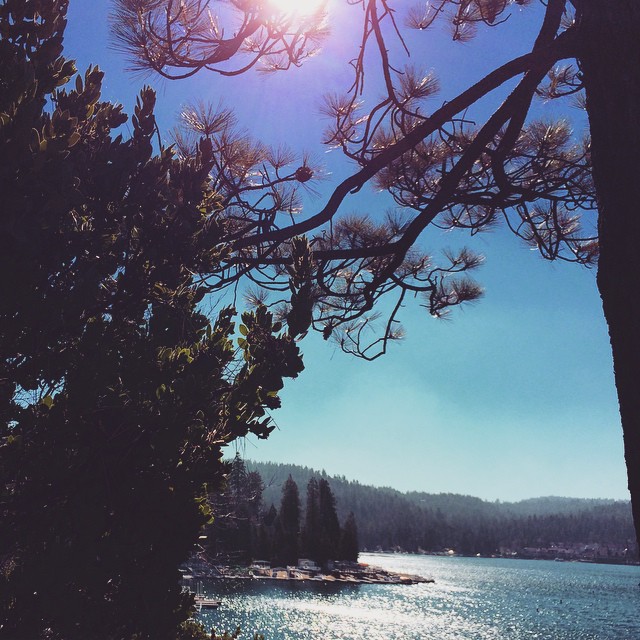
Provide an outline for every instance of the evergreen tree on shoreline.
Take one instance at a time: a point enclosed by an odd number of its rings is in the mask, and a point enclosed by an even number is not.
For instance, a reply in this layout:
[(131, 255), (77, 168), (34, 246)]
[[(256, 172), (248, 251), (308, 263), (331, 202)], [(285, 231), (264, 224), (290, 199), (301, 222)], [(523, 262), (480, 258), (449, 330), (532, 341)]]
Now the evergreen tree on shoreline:
[(320, 551), (320, 519), (319, 496), (319, 490), (318, 483), (315, 477), (312, 477), (307, 484), (307, 489), (305, 519), (305, 525), (303, 533), (303, 551), (307, 558), (314, 559), (318, 558)]
[(299, 549), (300, 517), (300, 503), (298, 486), (290, 475), (283, 486), (281, 503), (278, 515), (276, 560), (278, 564), (284, 566), (293, 565), (297, 565)]
[(352, 562), (357, 562), (359, 551), (358, 531), (354, 513), (350, 512), (346, 519), (341, 533), (340, 550), (340, 559)]
[(325, 478), (320, 478), (318, 485), (319, 527), (319, 551), (316, 559), (322, 567), (325, 567), (328, 561), (338, 557), (340, 550), (340, 526), (336, 510), (336, 505), (335, 498), (328, 482)]
[(260, 545), (259, 541), (263, 483), (260, 474), (255, 471), (248, 471), (244, 462), (238, 452), (235, 457), (228, 465), (229, 470), (222, 489), (209, 495), (209, 500), (213, 514), (213, 523), (207, 527), (208, 542), (207, 547), (208, 552), (219, 560), (225, 559), (239, 561), (247, 561), (255, 556)]

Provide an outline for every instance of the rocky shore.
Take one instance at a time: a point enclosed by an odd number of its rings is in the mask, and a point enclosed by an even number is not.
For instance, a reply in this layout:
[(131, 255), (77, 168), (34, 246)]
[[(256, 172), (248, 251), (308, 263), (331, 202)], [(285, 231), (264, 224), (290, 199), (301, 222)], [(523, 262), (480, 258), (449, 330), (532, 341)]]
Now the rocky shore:
[(206, 579), (213, 580), (219, 579), (232, 580), (260, 580), (303, 581), (323, 583), (370, 584), (406, 585), (433, 583), (434, 579), (421, 576), (387, 571), (379, 567), (361, 563), (343, 563), (332, 563), (324, 572), (317, 567), (311, 567), (305, 565), (271, 568), (265, 564), (256, 563), (246, 567), (215, 565), (204, 566), (201, 564), (185, 568), (184, 578)]

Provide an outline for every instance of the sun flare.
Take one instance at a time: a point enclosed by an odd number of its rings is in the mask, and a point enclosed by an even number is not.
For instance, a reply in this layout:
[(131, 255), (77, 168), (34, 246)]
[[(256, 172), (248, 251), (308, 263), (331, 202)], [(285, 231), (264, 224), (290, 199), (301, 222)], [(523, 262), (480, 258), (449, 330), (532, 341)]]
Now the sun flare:
[(268, 3), (275, 12), (303, 16), (308, 16), (322, 9), (327, 4), (327, 0), (268, 0)]

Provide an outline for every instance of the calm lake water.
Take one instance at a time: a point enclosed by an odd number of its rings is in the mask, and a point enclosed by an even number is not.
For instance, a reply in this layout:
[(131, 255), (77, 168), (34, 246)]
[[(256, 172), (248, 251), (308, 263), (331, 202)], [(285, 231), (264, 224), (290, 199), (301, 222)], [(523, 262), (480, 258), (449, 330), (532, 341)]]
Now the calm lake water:
[(359, 560), (391, 570), (433, 577), (436, 583), (406, 586), (380, 585), (333, 585), (238, 581), (205, 583), (205, 592), (223, 599), (221, 609), (201, 613), (199, 618), (206, 626), (221, 631), (241, 625), (244, 632), (241, 638), (249, 640), (255, 630), (264, 634), (266, 640), (412, 640), (420, 639), (451, 640), (640, 640), (640, 567), (561, 562), (419, 556), (390, 554), (361, 554)]

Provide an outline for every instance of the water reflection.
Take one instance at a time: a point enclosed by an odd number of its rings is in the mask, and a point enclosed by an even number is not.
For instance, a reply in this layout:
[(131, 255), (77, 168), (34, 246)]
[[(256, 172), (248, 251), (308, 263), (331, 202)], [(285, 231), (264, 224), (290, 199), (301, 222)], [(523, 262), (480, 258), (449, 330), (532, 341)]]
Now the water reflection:
[(242, 625), (247, 639), (254, 630), (264, 634), (267, 640), (296, 640), (322, 638), (353, 640), (414, 640), (419, 637), (440, 640), (527, 640), (534, 638), (549, 640), (630, 640), (640, 637), (640, 590), (637, 585), (640, 575), (639, 568), (567, 563), (402, 556), (376, 556), (363, 559), (391, 570), (434, 577), (437, 583), (406, 586), (390, 585), (357, 585), (260, 581), (232, 581), (205, 584), (208, 593), (223, 599), (220, 610), (201, 613), (201, 621), (219, 631)]

